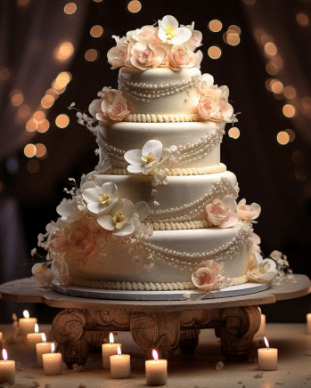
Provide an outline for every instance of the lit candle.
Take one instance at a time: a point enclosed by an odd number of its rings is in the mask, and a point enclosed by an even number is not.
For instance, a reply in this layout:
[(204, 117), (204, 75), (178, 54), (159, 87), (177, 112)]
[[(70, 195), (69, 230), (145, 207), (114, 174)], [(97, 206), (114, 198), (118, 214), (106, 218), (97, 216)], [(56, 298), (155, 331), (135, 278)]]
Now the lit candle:
[(61, 353), (54, 353), (55, 347), (54, 343), (52, 343), (51, 352), (52, 353), (48, 353), (42, 354), (43, 365), (44, 371), (46, 375), (58, 375), (62, 373), (62, 357)]
[(6, 382), (10, 384), (15, 384), (15, 361), (10, 360), (6, 360), (8, 359), (7, 353), (5, 349), (4, 350), (3, 348), (2, 353), (3, 360), (0, 361), (0, 383), (4, 383)]
[(19, 319), (19, 327), (21, 331), (23, 336), (25, 336), (29, 333), (34, 333), (34, 329), (36, 322), (37, 324), (37, 319), (35, 318), (31, 318), (29, 317), (29, 313), (26, 309), (23, 313), (24, 317)]
[(269, 348), (269, 344), (266, 337), (264, 337), (264, 341), (266, 345), (266, 348), (264, 348), (258, 349), (258, 365), (260, 370), (269, 371), (277, 370), (278, 350), (278, 349), (273, 348)]
[(165, 385), (167, 382), (167, 360), (163, 359), (158, 359), (158, 354), (156, 350), (153, 350), (152, 353), (154, 360), (146, 360), (145, 362), (146, 376), (146, 382), (148, 386), (158, 386)]
[(111, 375), (113, 378), (120, 379), (129, 378), (131, 374), (130, 357), (130, 355), (125, 354), (121, 354), (121, 350), (119, 346), (118, 345), (117, 351), (117, 355), (114, 355), (110, 356), (110, 369)]
[(37, 363), (39, 367), (43, 367), (43, 362), (42, 355), (47, 353), (51, 353), (52, 351), (52, 342), (46, 342), (46, 337), (44, 333), (42, 333), (42, 342), (40, 343), (36, 343), (36, 347)]
[(311, 333), (311, 313), (310, 313), (306, 315), (307, 319), (307, 330), (310, 335)]
[[(262, 335), (262, 337), (265, 333), (266, 320), (266, 316), (265, 314), (261, 314), (261, 318), (260, 328), (259, 329), (257, 333), (255, 334), (258, 335)], [(259, 306), (258, 308), (260, 312), (261, 313), (261, 310)]]
[(117, 354), (117, 350), (119, 346), (121, 350), (122, 345), (119, 343), (114, 343), (114, 338), (112, 333), (110, 333), (109, 338), (109, 343), (102, 344), (102, 352), (103, 368), (105, 369), (109, 369), (110, 367), (110, 356), (115, 355)]
[(33, 343), (37, 343), (42, 341), (42, 334), (45, 334), (43, 333), (39, 333), (39, 327), (37, 323), (35, 325), (34, 331), (36, 332), (32, 333), (28, 333), (26, 337), (26, 340)]

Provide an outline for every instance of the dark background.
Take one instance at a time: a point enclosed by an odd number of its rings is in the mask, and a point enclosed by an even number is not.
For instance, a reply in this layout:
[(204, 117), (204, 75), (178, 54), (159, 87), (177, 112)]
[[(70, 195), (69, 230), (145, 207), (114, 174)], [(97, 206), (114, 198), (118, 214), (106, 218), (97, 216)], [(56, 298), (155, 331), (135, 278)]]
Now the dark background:
[[(154, 23), (165, 15), (174, 15), (181, 24), (190, 24), (195, 20), (195, 28), (203, 33), (203, 58), (201, 72), (213, 74), (216, 84), (229, 86), (230, 94), (229, 99), (238, 115), (241, 136), (236, 140), (224, 135), (222, 147), (222, 162), (237, 175), (240, 188), (240, 198), (246, 198), (248, 203), (257, 202), (262, 206), (262, 212), (254, 231), (262, 238), (261, 249), (266, 256), (275, 248), (285, 253), (294, 272), (311, 275), (310, 256), (311, 185), (310, 176), (310, 143), (305, 135), (310, 129), (310, 120), (303, 125), (282, 115), (282, 108), (286, 101), (282, 95), (276, 96), (266, 89), (266, 80), (274, 77), (266, 73), (265, 65), (267, 61), (254, 36), (255, 28), (253, 16), (270, 6), (274, 32), (285, 26), (291, 41), (277, 40), (276, 44), (283, 48), (284, 74), (286, 69), (286, 59), (293, 54), (285, 49), (294, 46), (296, 58), (300, 66), (297, 72), (304, 71), (308, 80), (310, 54), (306, 47), (306, 40), (310, 35), (310, 25), (303, 28), (296, 22), (296, 13), (304, 12), (311, 17), (309, 1), (288, 1), (274, 0), (279, 5), (272, 7), (271, 1), (259, 0), (252, 5), (247, 5), (248, 1), (200, 0), (182, 1), (173, 0), (141, 1), (142, 7), (138, 14), (130, 13), (127, 9), (128, 1), (103, 0), (99, 3), (88, 1), (81, 39), (75, 48), (74, 58), (67, 69), (72, 75), (72, 80), (47, 114), (52, 127), (44, 134), (37, 134), (31, 141), (45, 144), (48, 150), (47, 157), (39, 160), (40, 168), (34, 175), (27, 170), (28, 160), (20, 149), (0, 162), (0, 180), (2, 187), (0, 198), (14, 198), (18, 204), (19, 212), (25, 236), (27, 251), (26, 257), (19, 258), (24, 273), (30, 273), (32, 264), (29, 252), (36, 245), (38, 233), (43, 232), (46, 224), (57, 218), (56, 207), (64, 196), (63, 188), (68, 186), (67, 178), (72, 177), (79, 182), (81, 175), (94, 169), (97, 162), (95, 139), (87, 129), (76, 123), (75, 113), (66, 109), (73, 101), (84, 111), (103, 86), (117, 87), (117, 70), (111, 71), (106, 58), (107, 51), (115, 44), (112, 35), (123, 36), (130, 30)], [(267, 322), (304, 322), (306, 313), (311, 311), (310, 297), (282, 302), (269, 306), (262, 306), (262, 310), (267, 314)], [(233, 23), (241, 28), (241, 43), (234, 48), (223, 41), (223, 34)], [(45, 306), (30, 306), (31, 315), (37, 314), (41, 323), (50, 322), (56, 311)], [(276, 139), (277, 133), (288, 128), (294, 129), (296, 139), (286, 145), (280, 145)], [(55, 117), (61, 113), (67, 113), (72, 121), (67, 128), (61, 129), (55, 125)], [(222, 56), (216, 60), (210, 59), (206, 51), (213, 44), (222, 48)], [(87, 62), (83, 54), (90, 48), (97, 49), (101, 56), (94, 62)], [(211, 19), (220, 19), (224, 28), (218, 33), (211, 32), (207, 26)], [(8, 172), (6, 166), (9, 157), (17, 158), (20, 168), (13, 174)], [(104, 33), (99, 39), (92, 38), (89, 32), (92, 25), (103, 25)], [(42, 0), (29, 2), (28, 7), (40, 7)], [(19, 313), (24, 306), (16, 305), (10, 308)], [(0, 322), (10, 321), (10, 317), (2, 314)], [(282, 69), (274, 78), (282, 79)], [(292, 83), (297, 78), (293, 72)], [(262, 21), (257, 17), (257, 23)]]

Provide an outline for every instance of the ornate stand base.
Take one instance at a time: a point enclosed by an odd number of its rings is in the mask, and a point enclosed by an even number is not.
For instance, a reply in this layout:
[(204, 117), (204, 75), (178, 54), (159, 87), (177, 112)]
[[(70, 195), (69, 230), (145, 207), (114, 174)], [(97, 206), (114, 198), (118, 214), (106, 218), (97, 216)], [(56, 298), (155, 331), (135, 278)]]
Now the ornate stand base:
[(155, 348), (159, 351), (161, 358), (167, 358), (179, 345), (183, 351), (194, 351), (198, 341), (199, 329), (214, 328), (217, 336), (221, 338), (221, 350), (224, 355), (235, 359), (247, 356), (252, 346), (253, 337), (260, 327), (260, 313), (257, 307), (253, 306), (174, 312), (125, 312), (111, 306), (109, 310), (65, 309), (56, 316), (53, 322), (53, 332), (63, 356), (65, 362), (69, 368), (74, 364), (84, 365), (88, 356), (88, 350), (90, 346), (100, 346), (108, 337), (110, 331), (131, 331), (134, 340), (138, 346), (146, 352), (146, 357), (151, 359), (151, 351)]

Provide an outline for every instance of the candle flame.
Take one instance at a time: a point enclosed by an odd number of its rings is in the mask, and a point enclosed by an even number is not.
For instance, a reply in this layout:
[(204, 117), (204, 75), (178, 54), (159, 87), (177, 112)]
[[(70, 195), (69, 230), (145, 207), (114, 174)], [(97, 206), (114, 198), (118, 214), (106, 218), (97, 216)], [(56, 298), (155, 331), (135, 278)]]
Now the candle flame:
[(117, 354), (120, 355), (121, 355), (121, 349), (119, 345), (117, 348)]
[(4, 349), (2, 351), (2, 356), (3, 360), (7, 361), (8, 357), (7, 351)]
[(55, 349), (55, 346), (54, 341), (51, 345), (51, 353), (54, 353)]
[(24, 318), (29, 318), (30, 316), (28, 310), (24, 310), (23, 313)]
[(42, 342), (46, 342), (46, 337), (45, 333), (43, 333), (41, 334), (42, 340)]
[(109, 343), (112, 344), (114, 343), (114, 337), (112, 333), (110, 333), (109, 336)]
[(39, 327), (37, 323), (36, 323), (34, 328), (34, 332), (37, 333), (39, 333)]
[(267, 348), (268, 350), (269, 348), (269, 343), (266, 337), (264, 337), (264, 341)]
[(152, 351), (152, 357), (155, 359), (153, 360), (158, 360), (158, 353), (154, 348)]

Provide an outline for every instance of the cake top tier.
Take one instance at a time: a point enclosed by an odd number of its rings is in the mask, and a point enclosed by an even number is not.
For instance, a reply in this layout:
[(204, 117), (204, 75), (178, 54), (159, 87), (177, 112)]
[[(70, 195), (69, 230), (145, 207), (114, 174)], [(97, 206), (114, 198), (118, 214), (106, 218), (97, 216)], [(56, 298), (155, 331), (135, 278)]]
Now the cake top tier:
[(194, 24), (185, 26), (180, 26), (176, 18), (170, 15), (166, 15), (163, 19), (158, 21), (158, 27), (149, 25), (130, 31), (124, 37), (112, 36), (115, 38), (117, 45), (109, 50), (108, 55), (108, 61), (112, 66), (112, 70), (124, 66), (132, 66), (143, 71), (149, 69), (160, 67), (166, 67), (174, 70), (178, 70), (182, 68), (190, 68), (195, 67), (200, 68), (200, 64), (203, 56), (200, 50), (195, 53), (196, 48), (201, 46), (202, 34), (200, 31), (194, 30)]

